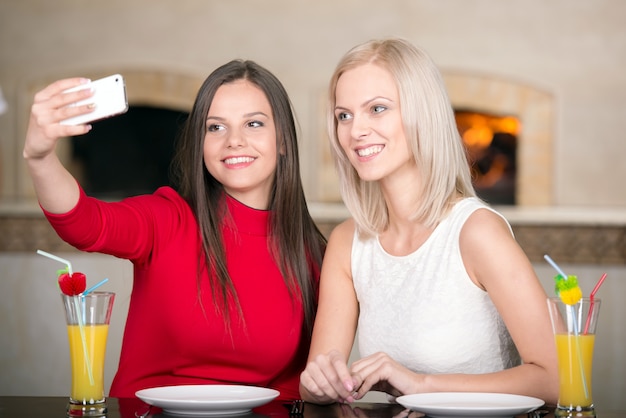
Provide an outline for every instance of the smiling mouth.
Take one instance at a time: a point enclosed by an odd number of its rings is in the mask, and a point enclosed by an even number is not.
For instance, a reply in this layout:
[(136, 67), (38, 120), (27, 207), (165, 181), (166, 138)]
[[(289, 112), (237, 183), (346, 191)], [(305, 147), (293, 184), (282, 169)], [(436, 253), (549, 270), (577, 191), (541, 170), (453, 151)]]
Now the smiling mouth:
[(381, 145), (375, 145), (369, 147), (356, 150), (357, 155), (360, 157), (367, 157), (375, 155), (379, 153), (385, 148)]
[(231, 165), (233, 165), (246, 163), (250, 163), (256, 160), (252, 157), (231, 157), (233, 158), (228, 158), (222, 161), (226, 164)]

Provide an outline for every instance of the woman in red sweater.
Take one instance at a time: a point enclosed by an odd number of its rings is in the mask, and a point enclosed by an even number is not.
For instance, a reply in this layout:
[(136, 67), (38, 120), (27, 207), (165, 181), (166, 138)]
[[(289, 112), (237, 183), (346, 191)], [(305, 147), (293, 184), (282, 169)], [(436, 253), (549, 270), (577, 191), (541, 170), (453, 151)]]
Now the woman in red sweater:
[(137, 390), (152, 387), (189, 384), (245, 384), (278, 389), (281, 399), (298, 399), (299, 374), (305, 366), (315, 308), (319, 270), (326, 242), (309, 215), (301, 182), (295, 124), (289, 97), (278, 79), (255, 62), (236, 60), (217, 68), (202, 84), (179, 141), (174, 165), (178, 187), (161, 187), (152, 194), (132, 197), (116, 202), (105, 202), (88, 196), (54, 153), (59, 138), (86, 134), (92, 127), (87, 124), (74, 126), (59, 124), (62, 120), (92, 111), (92, 106), (67, 106), (92, 95), (89, 89), (70, 93), (64, 91), (87, 81), (82, 78), (58, 80), (35, 95), (23, 153), (41, 208), (61, 238), (82, 251), (106, 253), (133, 262), (134, 280), (119, 366), (108, 395), (115, 397), (134, 397)]

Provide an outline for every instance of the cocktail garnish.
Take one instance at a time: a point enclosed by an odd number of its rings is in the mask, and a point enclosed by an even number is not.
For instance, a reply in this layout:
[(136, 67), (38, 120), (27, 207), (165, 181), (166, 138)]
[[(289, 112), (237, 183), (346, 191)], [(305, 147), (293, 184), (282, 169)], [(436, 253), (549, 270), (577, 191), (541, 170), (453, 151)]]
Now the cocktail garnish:
[(560, 274), (554, 277), (555, 283), (555, 292), (565, 304), (569, 305), (573, 305), (577, 303), (582, 297), (582, 292), (578, 284), (577, 276), (573, 275), (570, 275), (565, 278)]
[(62, 272), (58, 277), (58, 281), (59, 287), (63, 294), (70, 296), (78, 295), (85, 291), (86, 287), (86, 275), (80, 272), (74, 272), (71, 276), (69, 272)]

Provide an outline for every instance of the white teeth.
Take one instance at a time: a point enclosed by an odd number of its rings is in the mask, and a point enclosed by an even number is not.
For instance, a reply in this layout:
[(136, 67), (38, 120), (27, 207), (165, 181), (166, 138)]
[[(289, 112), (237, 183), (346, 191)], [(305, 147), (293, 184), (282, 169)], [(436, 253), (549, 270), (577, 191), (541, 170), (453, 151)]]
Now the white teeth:
[(233, 158), (228, 158), (223, 161), (227, 164), (235, 165), (234, 164), (248, 163), (254, 161), (254, 158), (250, 157), (235, 157)]
[(383, 149), (383, 146), (378, 145), (376, 146), (372, 146), (367, 148), (356, 150), (357, 154), (361, 157), (365, 157), (380, 153)]

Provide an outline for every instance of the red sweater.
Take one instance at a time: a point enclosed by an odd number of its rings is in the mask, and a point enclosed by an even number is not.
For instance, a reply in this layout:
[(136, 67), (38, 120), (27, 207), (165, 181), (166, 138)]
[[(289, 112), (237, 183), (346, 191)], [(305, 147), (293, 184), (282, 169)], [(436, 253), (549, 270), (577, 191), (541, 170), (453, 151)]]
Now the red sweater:
[(134, 282), (124, 334), (119, 367), (109, 392), (111, 397), (133, 397), (137, 390), (151, 387), (190, 384), (242, 384), (269, 387), (280, 391), (282, 400), (298, 398), (299, 375), (305, 364), (309, 342), (303, 333), (303, 310), (300, 301), (292, 301), (282, 277), (268, 249), (268, 226), (269, 212), (252, 209), (229, 197), (225, 198), (236, 229), (228, 226), (233, 224), (223, 221), (222, 227), (228, 268), (240, 302), (243, 316), (239, 316), (235, 307), (230, 307), (231, 327), (230, 332), (222, 316), (216, 314), (205, 268), (201, 288), (202, 307), (199, 302), (196, 276), (199, 243), (197, 223), (188, 204), (171, 188), (164, 186), (151, 195), (133, 197), (114, 203), (108, 203), (86, 196), (82, 190), (79, 202), (72, 211), (61, 215), (44, 213), (61, 238), (83, 251), (104, 253), (131, 260), (134, 267)]

